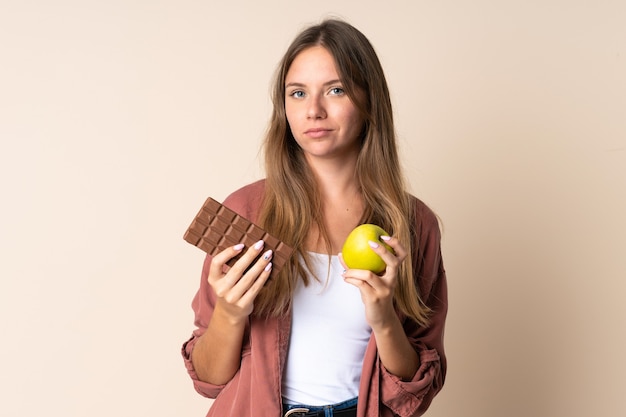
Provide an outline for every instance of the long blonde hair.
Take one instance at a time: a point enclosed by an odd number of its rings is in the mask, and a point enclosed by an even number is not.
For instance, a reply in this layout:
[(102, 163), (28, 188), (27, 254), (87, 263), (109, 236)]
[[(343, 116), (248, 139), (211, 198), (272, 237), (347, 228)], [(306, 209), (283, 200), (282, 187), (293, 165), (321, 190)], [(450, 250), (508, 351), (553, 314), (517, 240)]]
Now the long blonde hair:
[[(358, 181), (365, 208), (361, 222), (377, 224), (397, 238), (411, 254), (414, 248), (414, 212), (411, 196), (407, 193), (398, 155), (390, 96), (384, 73), (374, 49), (366, 37), (354, 27), (342, 21), (331, 19), (310, 27), (299, 34), (289, 47), (278, 67), (273, 88), (273, 111), (263, 146), (266, 176), (265, 194), (258, 221), (269, 232), (294, 247), (296, 252), (285, 269), (266, 285), (255, 301), (255, 314), (274, 316), (283, 313), (289, 306), (297, 280), (304, 279), (307, 285), (305, 267), (299, 261), (300, 256), (308, 264), (309, 257), (304, 248), (304, 243), (313, 225), (317, 226), (328, 249), (330, 244), (321, 214), (321, 198), (313, 175), (289, 128), (285, 112), (285, 78), (292, 62), (301, 51), (313, 46), (323, 46), (332, 54), (345, 91), (364, 116), (365, 121), (355, 175)], [(400, 267), (394, 299), (397, 310), (422, 325), (428, 324), (428, 309), (421, 300), (414, 279), (411, 259), (407, 259)], [(357, 90), (365, 93), (357, 95)]]

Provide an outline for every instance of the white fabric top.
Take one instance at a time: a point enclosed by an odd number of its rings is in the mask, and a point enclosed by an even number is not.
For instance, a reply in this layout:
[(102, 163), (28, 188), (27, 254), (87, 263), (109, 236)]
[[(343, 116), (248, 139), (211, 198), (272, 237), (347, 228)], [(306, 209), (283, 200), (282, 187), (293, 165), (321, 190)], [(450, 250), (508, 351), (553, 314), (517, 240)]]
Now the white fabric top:
[(326, 282), (328, 271), (328, 255), (324, 254), (311, 253), (314, 272), (321, 282), (312, 278), (306, 288), (300, 279), (294, 292), (292, 327), (282, 389), (283, 401), (289, 404), (324, 405), (338, 403), (358, 396), (358, 392), (364, 354), (371, 334), (371, 329), (365, 320), (365, 311), (359, 289), (345, 282), (342, 276), (343, 268), (337, 256), (332, 256), (328, 281)]

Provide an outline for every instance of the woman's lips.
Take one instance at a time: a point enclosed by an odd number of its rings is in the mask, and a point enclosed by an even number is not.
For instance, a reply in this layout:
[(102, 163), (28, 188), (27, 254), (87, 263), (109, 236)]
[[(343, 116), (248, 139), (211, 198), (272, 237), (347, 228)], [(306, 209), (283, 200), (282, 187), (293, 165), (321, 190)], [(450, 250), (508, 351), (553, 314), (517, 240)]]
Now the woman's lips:
[(313, 128), (305, 131), (305, 135), (306, 135), (313, 138), (320, 138), (327, 135), (331, 130), (332, 129), (320, 128)]

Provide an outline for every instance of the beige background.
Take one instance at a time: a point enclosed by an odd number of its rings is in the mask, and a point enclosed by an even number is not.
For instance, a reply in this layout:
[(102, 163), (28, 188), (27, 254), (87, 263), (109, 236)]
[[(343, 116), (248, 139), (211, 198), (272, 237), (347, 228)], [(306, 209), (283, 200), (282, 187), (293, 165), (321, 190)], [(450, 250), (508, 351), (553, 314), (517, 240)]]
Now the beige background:
[(232, 190), (262, 175), (257, 151), (269, 112), (269, 81), (276, 64), (293, 36), (305, 25), (330, 14), (343, 16), (365, 32), (378, 50), (391, 87), (404, 160), (413, 190), (441, 216), (445, 227), (443, 245), (450, 290), (450, 312), (446, 338), (450, 365), (447, 384), (427, 415), (433, 417), (626, 416), (626, 322), (626, 21), (626, 3), (620, 0), (576, 1), (286, 1), (242, 2), (117, 0), (103, 1), (2, 1), (0, 5), (0, 252), (0, 416), (203, 416), (210, 403), (193, 392), (178, 351), (192, 329), (191, 299), (198, 284), (203, 253), (183, 241), (181, 236), (207, 195), (222, 199)]

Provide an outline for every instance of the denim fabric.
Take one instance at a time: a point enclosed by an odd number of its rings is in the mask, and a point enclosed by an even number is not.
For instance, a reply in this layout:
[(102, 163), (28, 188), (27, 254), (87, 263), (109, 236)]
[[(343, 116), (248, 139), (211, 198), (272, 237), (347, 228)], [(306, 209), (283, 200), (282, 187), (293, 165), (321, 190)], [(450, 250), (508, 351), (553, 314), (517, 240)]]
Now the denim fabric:
[(309, 412), (315, 412), (323, 410), (325, 414), (325, 417), (334, 417), (333, 410), (337, 410), (337, 411), (352, 407), (357, 404), (358, 399), (356, 396), (355, 398), (339, 403), (334, 404), (330, 405), (320, 406), (313, 406), (302, 404), (285, 404), (283, 407), (283, 413), (295, 408), (304, 408), (309, 409)]

